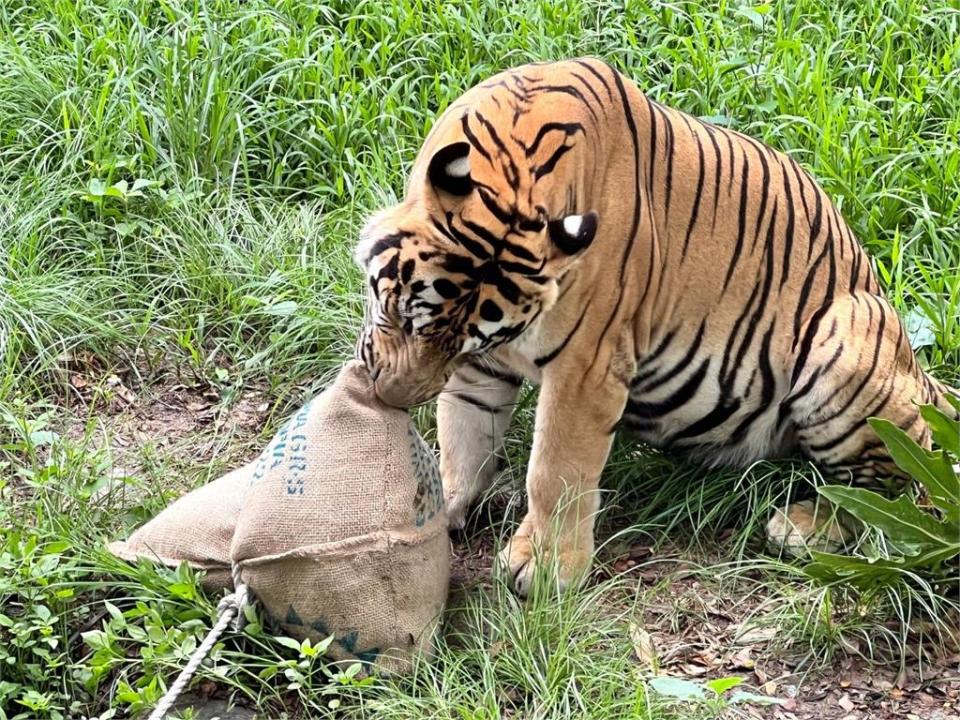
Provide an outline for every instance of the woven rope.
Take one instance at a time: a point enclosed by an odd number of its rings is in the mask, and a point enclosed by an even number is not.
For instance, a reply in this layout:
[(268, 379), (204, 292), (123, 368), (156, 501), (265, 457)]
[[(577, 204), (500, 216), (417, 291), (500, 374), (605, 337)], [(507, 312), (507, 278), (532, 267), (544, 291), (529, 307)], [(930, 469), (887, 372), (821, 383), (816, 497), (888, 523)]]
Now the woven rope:
[(194, 674), (226, 628), (233, 620), (233, 630), (238, 633), (243, 627), (245, 616), (243, 611), (249, 600), (247, 586), (241, 582), (239, 566), (233, 565), (232, 572), (235, 591), (221, 599), (218, 605), (218, 620), (191, 656), (187, 664), (153, 710), (147, 720), (162, 720), (185, 689)]

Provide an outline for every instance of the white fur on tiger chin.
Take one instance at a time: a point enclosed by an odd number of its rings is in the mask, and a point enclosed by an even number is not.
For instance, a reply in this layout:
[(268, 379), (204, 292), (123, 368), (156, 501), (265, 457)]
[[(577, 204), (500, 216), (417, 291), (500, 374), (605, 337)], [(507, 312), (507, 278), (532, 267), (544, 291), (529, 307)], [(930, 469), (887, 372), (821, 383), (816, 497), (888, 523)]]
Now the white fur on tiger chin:
[(825, 552), (840, 552), (854, 540), (855, 534), (849, 526), (849, 521), (838, 515), (828, 501), (804, 500), (790, 504), (785, 510), (777, 508), (768, 522), (766, 529), (769, 549), (774, 552), (797, 558), (806, 557), (810, 550)]

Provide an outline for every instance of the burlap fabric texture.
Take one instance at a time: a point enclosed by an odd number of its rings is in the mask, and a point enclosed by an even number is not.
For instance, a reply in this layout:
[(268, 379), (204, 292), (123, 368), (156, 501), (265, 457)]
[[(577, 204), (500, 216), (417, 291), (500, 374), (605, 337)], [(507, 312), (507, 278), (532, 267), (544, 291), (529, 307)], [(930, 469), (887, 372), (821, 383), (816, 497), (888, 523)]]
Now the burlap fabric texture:
[(288, 635), (319, 641), (334, 635), (328, 654), (336, 660), (372, 662), (383, 672), (406, 673), (416, 653), (431, 654), (434, 631), (446, 598), (449, 575), (449, 544), (439, 473), (433, 454), (412, 426), (408, 413), (382, 404), (374, 395), (370, 378), (361, 362), (348, 362), (330, 387), (292, 416), (255, 461), (181, 498), (123, 542), (111, 543), (110, 550), (128, 560), (143, 556), (172, 566), (184, 562), (206, 571), (205, 588), (229, 588), (231, 563), (237, 563), (244, 581), (267, 612)]

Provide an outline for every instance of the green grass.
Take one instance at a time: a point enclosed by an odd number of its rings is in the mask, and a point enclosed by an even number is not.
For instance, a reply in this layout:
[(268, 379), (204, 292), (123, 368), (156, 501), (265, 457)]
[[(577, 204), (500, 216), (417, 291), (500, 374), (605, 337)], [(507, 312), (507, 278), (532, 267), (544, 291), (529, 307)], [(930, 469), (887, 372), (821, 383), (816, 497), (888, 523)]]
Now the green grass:
[[(404, 175), (433, 119), (467, 87), (501, 68), (527, 61), (591, 54), (610, 60), (660, 101), (756, 136), (793, 155), (824, 184), (868, 250), (895, 306), (933, 331), (920, 356), (937, 375), (956, 382), (960, 365), (960, 8), (957, 3), (792, 1), (756, 8), (736, 3), (656, 3), (437, 1), (318, 3), (262, 0), (130, 1), (0, 0), (0, 541), (0, 719), (134, 711), (153, 700), (209, 623), (213, 607), (188, 576), (112, 563), (99, 546), (161, 508), (181, 487), (213, 477), (257, 440), (216, 427), (169, 448), (128, 449), (135, 472), (113, 477), (120, 459), (109, 441), (119, 434), (100, 414), (113, 391), (106, 384), (93, 406), (79, 401), (69, 379), (78, 367), (105, 378), (114, 371), (137, 391), (183, 378), (214, 388), (225, 412), (253, 387), (272, 404), (260, 441), (349, 354), (362, 316), (361, 279), (349, 253), (365, 214), (401, 195)], [(246, 698), (314, 717), (338, 699), (338, 714), (385, 717), (672, 717), (645, 693), (623, 627), (639, 601), (635, 581), (613, 581), (556, 603), (545, 596), (522, 609), (498, 588), (466, 594), (465, 629), (449, 634), (437, 663), (413, 682), (362, 688), (347, 680), (331, 685), (319, 665), (260, 637), (226, 641), (215, 669), (204, 671)], [(805, 466), (762, 465), (747, 474), (711, 473), (623, 444), (606, 472), (605, 557), (636, 540), (710, 547), (719, 528), (735, 527), (724, 551), (741, 567), (758, 553), (758, 529), (767, 509), (811, 475)], [(841, 646), (834, 613), (800, 591), (790, 569), (770, 562), (757, 581), (816, 658)], [(499, 498), (516, 486), (527, 456), (532, 405), (527, 396), (510, 439), (511, 469)], [(292, 691), (286, 673), (303, 661), (311, 678)], [(605, 613), (603, 599), (626, 594), (633, 600)], [(882, 614), (898, 603), (877, 600), (871, 611)], [(430, 433), (431, 411), (419, 417)], [(704, 570), (718, 582), (723, 568)]]

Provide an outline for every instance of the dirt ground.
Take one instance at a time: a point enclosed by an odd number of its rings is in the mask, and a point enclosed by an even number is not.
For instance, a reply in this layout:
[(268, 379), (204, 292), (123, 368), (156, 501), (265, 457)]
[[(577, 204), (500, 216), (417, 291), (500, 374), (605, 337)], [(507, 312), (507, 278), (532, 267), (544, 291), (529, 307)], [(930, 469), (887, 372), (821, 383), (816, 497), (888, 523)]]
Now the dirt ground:
[[(613, 572), (652, 590), (640, 616), (627, 631), (635, 648), (638, 663), (650, 663), (653, 656), (660, 673), (694, 680), (736, 675), (746, 678), (749, 689), (783, 700), (779, 706), (740, 706), (733, 716), (785, 720), (960, 720), (960, 647), (921, 662), (909, 656), (904, 663), (873, 663), (863, 657), (865, 649), (854, 644), (825, 662), (808, 663), (809, 653), (802, 648), (784, 648), (777, 627), (748, 623), (765, 599), (755, 592), (746, 596), (684, 569), (691, 558), (667, 549), (636, 544), (621, 556), (604, 558), (598, 577)], [(66, 435), (101, 448), (108, 443), (114, 465), (128, 475), (146, 472), (143, 448), (148, 446), (165, 467), (195, 468), (214, 461), (225, 471), (253, 457), (264, 440), (259, 435), (274, 408), (265, 391), (245, 390), (224, 409), (224, 392), (200, 380), (171, 380), (133, 391), (134, 380), (89, 368), (70, 377)], [(464, 592), (475, 584), (487, 582), (493, 558), (493, 534), (480, 532), (467, 543), (455, 540), (452, 592)], [(94, 409), (98, 420), (93, 426), (86, 420)], [(702, 567), (711, 558), (694, 559)]]

